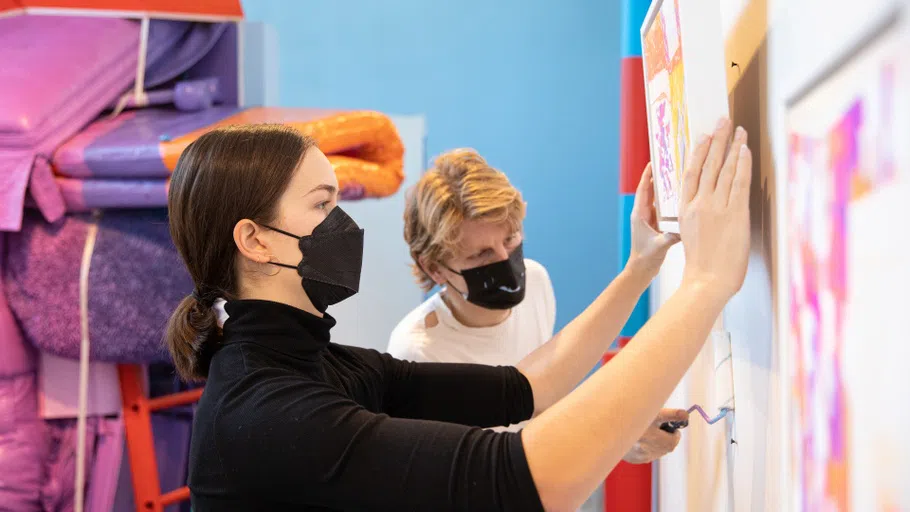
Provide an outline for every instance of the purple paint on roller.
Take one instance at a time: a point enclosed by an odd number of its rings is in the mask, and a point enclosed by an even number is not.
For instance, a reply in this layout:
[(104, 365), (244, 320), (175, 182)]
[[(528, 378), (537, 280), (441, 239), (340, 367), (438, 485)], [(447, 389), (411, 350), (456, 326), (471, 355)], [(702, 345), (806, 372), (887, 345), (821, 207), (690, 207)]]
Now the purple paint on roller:
[(695, 411), (709, 424), (713, 424), (717, 422), (727, 415), (730, 411), (730, 409), (724, 408), (721, 409), (719, 414), (712, 418), (708, 416), (701, 406), (696, 404), (689, 408), (687, 412), (691, 413)]

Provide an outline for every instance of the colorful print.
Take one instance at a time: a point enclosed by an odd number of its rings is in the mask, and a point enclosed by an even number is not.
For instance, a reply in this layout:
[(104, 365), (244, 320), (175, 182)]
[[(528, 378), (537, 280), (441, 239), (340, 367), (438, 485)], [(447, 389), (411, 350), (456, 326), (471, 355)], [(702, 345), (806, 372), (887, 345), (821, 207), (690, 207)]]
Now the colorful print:
[[(851, 243), (847, 238), (852, 203), (891, 182), (895, 176), (891, 131), (893, 111), (887, 109), (893, 94), (893, 70), (886, 66), (880, 75), (880, 85), (856, 94), (825, 134), (792, 132), (789, 136), (789, 167), (787, 205), (787, 241), (790, 308), (788, 325), (791, 368), (791, 467), (798, 491), (801, 511), (849, 511), (850, 452), (848, 448), (851, 414), (847, 398), (848, 384), (845, 379), (846, 311), (851, 299), (847, 274), (855, 271), (847, 260)], [(871, 108), (879, 109), (873, 123), (870, 117)]]
[(644, 40), (644, 51), (649, 104), (649, 114), (654, 134), (651, 142), (654, 158), (653, 171), (657, 187), (658, 209), (661, 220), (675, 220), (678, 215), (679, 185), (689, 143), (685, 96), (684, 71), (677, 0), (664, 0)]

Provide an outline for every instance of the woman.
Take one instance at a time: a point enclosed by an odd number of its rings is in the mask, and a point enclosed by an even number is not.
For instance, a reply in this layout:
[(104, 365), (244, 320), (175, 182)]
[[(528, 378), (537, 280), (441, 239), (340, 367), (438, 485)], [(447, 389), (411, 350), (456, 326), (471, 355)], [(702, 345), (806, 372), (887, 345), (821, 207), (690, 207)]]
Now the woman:
[[(181, 377), (208, 380), (194, 419), (189, 478), (194, 510), (567, 510), (576, 509), (648, 427), (701, 348), (717, 315), (744, 280), (749, 243), (748, 198), (752, 160), (740, 128), (726, 157), (731, 125), (725, 119), (713, 136), (699, 141), (683, 183), (680, 222), (687, 262), (681, 287), (612, 362), (572, 390), (591, 362), (570, 354), (597, 342), (603, 328), (596, 302), (562, 332), (561, 357), (534, 352), (516, 367), (404, 362), (378, 352), (330, 343), (328, 334), (334, 322), (325, 309), (358, 291), (363, 232), (337, 205), (337, 182), (330, 163), (310, 140), (286, 128), (271, 126), (236, 127), (207, 133), (186, 149), (174, 171), (169, 198), (171, 236), (197, 285), (195, 292), (181, 303), (168, 325), (167, 342)], [(520, 422), (535, 416), (521, 432), (495, 432), (480, 428)], [(229, 318), (220, 331), (214, 305), (221, 297)]]

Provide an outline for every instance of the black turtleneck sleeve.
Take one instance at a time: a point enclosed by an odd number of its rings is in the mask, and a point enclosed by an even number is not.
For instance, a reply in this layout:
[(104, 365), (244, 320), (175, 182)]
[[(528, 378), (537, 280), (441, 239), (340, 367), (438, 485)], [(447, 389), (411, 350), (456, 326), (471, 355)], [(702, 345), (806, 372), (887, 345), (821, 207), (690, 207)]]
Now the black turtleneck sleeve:
[(530, 419), (534, 411), (533, 393), (529, 381), (516, 368), (454, 363), (417, 363), (398, 360), (387, 354), (382, 354), (379, 358), (379, 364), (382, 369), (385, 412), (396, 417), (444, 421), (471, 426), (486, 427), (506, 426)]
[[(543, 511), (527, 461), (520, 433), (496, 432), (471, 426), (512, 423), (527, 419), (534, 407), (528, 382), (515, 368), (402, 362), (376, 352), (328, 343), (327, 326), (278, 306), (230, 303), (224, 345), (215, 353), (206, 386), (195, 416), (190, 455), (189, 482), (194, 510), (305, 510), (318, 511), (383, 510), (484, 511), (504, 510)], [(326, 339), (311, 338), (324, 329)]]

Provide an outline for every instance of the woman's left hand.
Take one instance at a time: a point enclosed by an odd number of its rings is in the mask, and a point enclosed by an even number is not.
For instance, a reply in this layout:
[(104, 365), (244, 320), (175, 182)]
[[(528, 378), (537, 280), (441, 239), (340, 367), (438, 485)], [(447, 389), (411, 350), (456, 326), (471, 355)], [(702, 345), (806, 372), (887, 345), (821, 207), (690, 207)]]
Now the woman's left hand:
[(642, 464), (650, 462), (671, 452), (675, 449), (682, 437), (679, 429), (672, 433), (666, 432), (659, 427), (662, 423), (671, 421), (675, 422), (688, 421), (689, 415), (686, 410), (676, 409), (663, 409), (641, 438), (623, 458), (626, 462), (634, 464)]
[(680, 241), (679, 234), (660, 232), (658, 228), (652, 172), (652, 167), (649, 163), (642, 174), (635, 196), (631, 219), (631, 251), (626, 267), (641, 271), (650, 278), (654, 277), (659, 270), (670, 247)]

